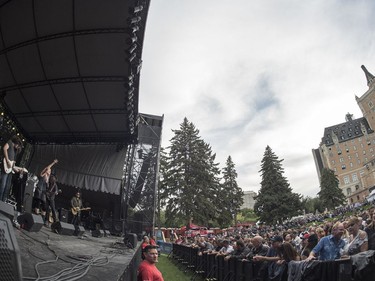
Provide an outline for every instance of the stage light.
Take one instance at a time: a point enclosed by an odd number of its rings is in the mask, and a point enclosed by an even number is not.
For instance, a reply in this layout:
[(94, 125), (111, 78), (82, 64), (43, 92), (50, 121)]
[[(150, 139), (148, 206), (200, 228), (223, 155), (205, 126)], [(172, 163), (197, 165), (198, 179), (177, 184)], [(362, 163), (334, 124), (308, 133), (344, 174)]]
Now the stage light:
[(134, 87), (133, 87), (129, 89), (128, 94), (128, 99), (131, 100), (133, 99), (134, 95), (134, 89), (135, 91)]
[(132, 24), (139, 23), (137, 22), (141, 21), (141, 17), (139, 16), (135, 17), (129, 18), (129, 23)]
[(135, 44), (133, 43), (137, 42), (138, 39), (136, 35), (133, 36), (128, 38), (127, 40), (129, 44)]
[(129, 31), (132, 33), (136, 33), (139, 29), (139, 26), (137, 25), (130, 27)]
[(137, 75), (139, 73), (142, 67), (142, 61), (140, 58), (139, 63), (137, 67)]
[(136, 53), (133, 53), (129, 58), (128, 60), (130, 61), (128, 62), (132, 62), (136, 57)]
[(133, 12), (133, 13), (137, 13), (143, 10), (143, 6), (141, 5), (139, 6), (134, 7)]
[(137, 48), (137, 44), (135, 42), (129, 49), (128, 51), (130, 54), (134, 52)]

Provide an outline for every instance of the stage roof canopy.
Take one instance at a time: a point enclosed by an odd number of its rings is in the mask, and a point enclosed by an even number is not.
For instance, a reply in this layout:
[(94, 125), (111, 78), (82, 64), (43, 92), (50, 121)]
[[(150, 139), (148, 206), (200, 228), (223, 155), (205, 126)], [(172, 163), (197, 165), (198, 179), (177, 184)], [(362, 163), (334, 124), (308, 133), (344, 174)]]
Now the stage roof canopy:
[(11, 0), (0, 0), (0, 92), (2, 109), (13, 121), (27, 139), (33, 143), (53, 143), (60, 144), (83, 143), (133, 143), (137, 137), (138, 95), (142, 48), (149, 1), (121, 0), (105, 0), (56, 1), (44, 0), (33, 1)]

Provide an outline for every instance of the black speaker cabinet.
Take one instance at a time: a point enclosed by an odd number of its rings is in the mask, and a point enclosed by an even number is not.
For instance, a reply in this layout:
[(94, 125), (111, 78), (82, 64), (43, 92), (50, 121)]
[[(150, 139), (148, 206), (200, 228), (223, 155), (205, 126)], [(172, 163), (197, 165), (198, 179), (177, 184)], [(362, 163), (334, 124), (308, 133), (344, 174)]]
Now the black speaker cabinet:
[(62, 208), (60, 209), (59, 210), (59, 221), (67, 223), (69, 222), (69, 215), (70, 211), (66, 209)]
[(12, 222), (4, 215), (0, 214), (0, 274), (0, 280), (13, 280), (22, 281), (22, 272), (20, 252), (17, 241), (14, 234)]
[(99, 237), (97, 238), (102, 237), (104, 236), (104, 231), (102, 230), (92, 230), (91, 233), (93, 237)]
[(125, 235), (124, 241), (125, 245), (129, 245), (130, 246), (134, 249), (137, 245), (137, 235), (133, 233), (129, 233)]
[(24, 196), (23, 200), (24, 212), (32, 212), (33, 191), (34, 187), (34, 182), (30, 180), (28, 181), (27, 182), (25, 188)]
[(22, 228), (30, 232), (38, 232), (42, 228), (43, 224), (44, 223), (42, 218), (40, 215), (36, 215), (31, 213), (24, 213), (17, 217), (17, 220), (21, 227)]
[(14, 206), (11, 205), (4, 202), (0, 200), (0, 213), (1, 213), (7, 217), (12, 221), (13, 221), (15, 213), (15, 211)]
[(74, 235), (75, 230), (75, 226), (72, 224), (67, 223), (59, 221), (58, 222), (54, 222), (51, 226), (51, 230), (58, 233), (58, 234), (65, 235), (70, 235), (70, 236)]
[(80, 236), (82, 236), (85, 232), (85, 228), (82, 226), (76, 226), (75, 231), (75, 235)]

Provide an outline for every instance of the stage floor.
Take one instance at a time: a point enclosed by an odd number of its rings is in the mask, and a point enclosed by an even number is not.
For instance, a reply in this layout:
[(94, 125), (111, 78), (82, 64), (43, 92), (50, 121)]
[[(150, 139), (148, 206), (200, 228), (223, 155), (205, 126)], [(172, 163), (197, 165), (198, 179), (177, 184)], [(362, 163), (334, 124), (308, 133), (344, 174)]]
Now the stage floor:
[(139, 242), (135, 250), (124, 245), (123, 238), (117, 237), (102, 237), (100, 238), (92, 237), (90, 233), (86, 231), (82, 237), (61, 235), (51, 231), (51, 229), (43, 226), (39, 232), (29, 232), (22, 229), (14, 228), (14, 233), (16, 237), (20, 250), (22, 269), (24, 280), (50, 277), (64, 273), (66, 277), (55, 280), (127, 280), (126, 276), (123, 275), (128, 266), (135, 266), (131, 262), (140, 244)]

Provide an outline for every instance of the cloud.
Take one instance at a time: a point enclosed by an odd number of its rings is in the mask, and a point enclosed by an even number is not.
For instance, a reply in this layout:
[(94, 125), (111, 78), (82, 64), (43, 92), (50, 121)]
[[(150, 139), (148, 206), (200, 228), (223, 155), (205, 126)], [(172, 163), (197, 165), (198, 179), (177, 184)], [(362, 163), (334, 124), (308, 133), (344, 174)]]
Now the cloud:
[(172, 1), (160, 0), (151, 2), (143, 47), (143, 67), (141, 72), (140, 105), (141, 112), (165, 116), (163, 136), (163, 146), (167, 145), (172, 135), (171, 129), (177, 129), (185, 116), (200, 130), (201, 137), (212, 146), (222, 167), (230, 154), (237, 168), (239, 185), (246, 190), (259, 190), (261, 178), (258, 172), (265, 148), (268, 144), (280, 159), (284, 159), (283, 167), (293, 190), (304, 195), (314, 196), (319, 190), (319, 183), (311, 150), (318, 147), (325, 128), (345, 121), (345, 113), (350, 112), (357, 118), (363, 116), (353, 97), (360, 96), (367, 90), (366, 81), (360, 65), (365, 64), (371, 73), (375, 73), (375, 32), (373, 26), (375, 15), (375, 2), (369, 0), (353, 1), (299, 1), (293, 0), (273, 1), (263, 0), (253, 1), (241, 0), (234, 2), (219, 0), (206, 0)]

